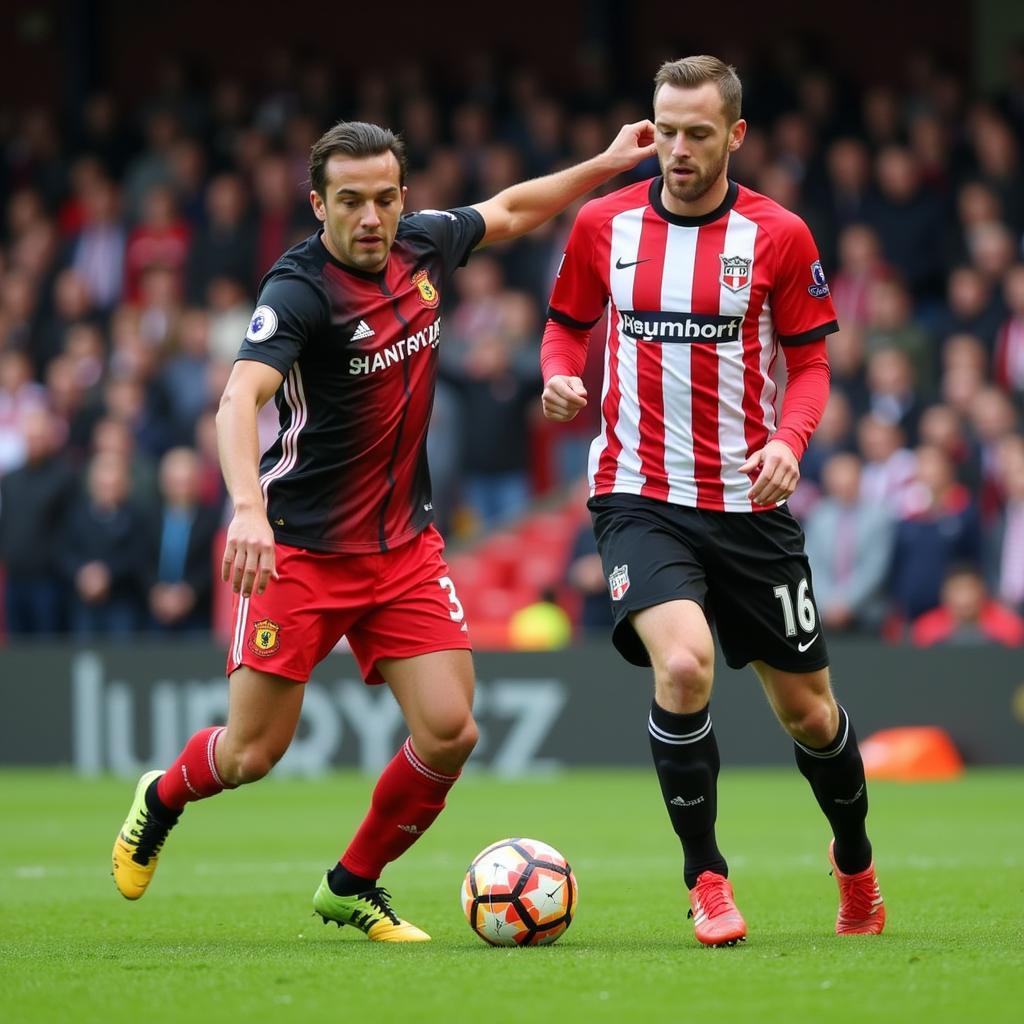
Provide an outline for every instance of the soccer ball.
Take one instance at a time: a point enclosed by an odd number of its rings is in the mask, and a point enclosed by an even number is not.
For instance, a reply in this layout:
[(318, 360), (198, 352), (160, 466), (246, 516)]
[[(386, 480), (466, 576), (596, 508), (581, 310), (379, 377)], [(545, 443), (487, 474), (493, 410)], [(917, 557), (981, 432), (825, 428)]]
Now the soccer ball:
[(474, 858), (467, 871), (461, 890), (462, 905), (470, 926), (479, 937), (492, 945), (503, 946), (543, 945), (553, 943), (567, 930), (575, 913), (578, 891), (575, 877), (564, 857), (552, 847), (542, 842), (524, 838), (508, 838), (489, 845)]

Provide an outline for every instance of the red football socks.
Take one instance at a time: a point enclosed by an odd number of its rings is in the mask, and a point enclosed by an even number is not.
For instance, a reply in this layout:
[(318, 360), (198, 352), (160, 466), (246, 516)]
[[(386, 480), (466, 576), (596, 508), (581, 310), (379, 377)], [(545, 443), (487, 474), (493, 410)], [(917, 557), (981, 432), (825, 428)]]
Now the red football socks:
[(237, 788), (223, 782), (217, 771), (214, 755), (217, 743), (224, 729), (221, 725), (201, 730), (192, 736), (175, 762), (157, 782), (156, 794), (162, 804), (173, 811), (180, 811), (187, 803), (215, 795), (223, 790)]
[(413, 750), (408, 739), (382, 773), (373, 792), (370, 809), (340, 862), (349, 873), (369, 879), (377, 879), (386, 864), (398, 858), (428, 829), (445, 805), (445, 797), (459, 776), (441, 773), (425, 764)]

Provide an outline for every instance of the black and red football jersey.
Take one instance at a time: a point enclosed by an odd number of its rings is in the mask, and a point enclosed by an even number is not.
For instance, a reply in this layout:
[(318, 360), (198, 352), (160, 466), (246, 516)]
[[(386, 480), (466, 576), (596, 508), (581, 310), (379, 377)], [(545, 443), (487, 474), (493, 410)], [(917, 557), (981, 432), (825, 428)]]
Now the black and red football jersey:
[(389, 550), (419, 534), (433, 520), (426, 440), (434, 393), (441, 328), (441, 301), (452, 275), (484, 236), (484, 219), (472, 207), (422, 212), (402, 217), (386, 267), (376, 274), (344, 266), (329, 253), (318, 232), (286, 252), (262, 280), (256, 309), (237, 359), (261, 361), (279, 370), (285, 378), (275, 397), (280, 419), (279, 434), (260, 462), (260, 478), (269, 520), (279, 542), (315, 550), (354, 554)]

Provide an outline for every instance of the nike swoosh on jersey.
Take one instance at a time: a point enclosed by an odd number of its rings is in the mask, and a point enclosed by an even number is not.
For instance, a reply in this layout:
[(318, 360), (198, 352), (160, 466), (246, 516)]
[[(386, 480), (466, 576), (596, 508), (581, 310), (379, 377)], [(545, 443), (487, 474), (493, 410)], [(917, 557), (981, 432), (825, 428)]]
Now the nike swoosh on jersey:
[(798, 643), (797, 647), (799, 652), (802, 653), (806, 652), (818, 637), (818, 633), (815, 633), (810, 640), (805, 643)]
[(629, 262), (623, 262), (620, 256), (617, 260), (615, 265), (616, 269), (621, 270), (634, 266), (644, 262), (648, 262), (651, 258), (647, 258), (636, 260)]

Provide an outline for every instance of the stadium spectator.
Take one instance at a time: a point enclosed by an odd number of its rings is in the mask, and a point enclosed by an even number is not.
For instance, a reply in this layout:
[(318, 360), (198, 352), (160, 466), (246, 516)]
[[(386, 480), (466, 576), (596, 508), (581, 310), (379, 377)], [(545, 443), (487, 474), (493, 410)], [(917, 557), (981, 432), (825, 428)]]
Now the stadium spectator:
[(868, 321), (865, 335), (866, 353), (869, 357), (884, 349), (895, 349), (905, 354), (913, 365), (915, 380), (924, 388), (930, 387), (935, 379), (933, 348), (930, 333), (920, 322), (914, 319), (911, 296), (902, 283), (895, 279), (880, 279), (872, 284), (867, 295)]
[(153, 458), (138, 448), (132, 428), (127, 422), (107, 414), (99, 419), (92, 428), (90, 455), (112, 455), (121, 461), (128, 469), (130, 498), (135, 506), (148, 512), (156, 508), (158, 497), (157, 471)]
[(913, 452), (907, 448), (905, 435), (897, 424), (873, 414), (868, 414), (859, 420), (857, 426), (858, 451), (864, 461), (861, 476), (861, 494), (866, 501), (875, 503), (888, 510), (892, 516), (899, 517), (907, 508), (914, 485), (916, 470), (916, 460)]
[(257, 163), (254, 182), (256, 205), (255, 231), (256, 231), (254, 278), (251, 283), (254, 288), (281, 253), (303, 237), (310, 227), (308, 211), (299, 202), (299, 193), (295, 182), (290, 179), (288, 162), (280, 153), (270, 153)]
[(978, 179), (988, 186), (999, 199), (1005, 222), (1019, 236), (1024, 229), (1024, 179), (1021, 168), (1019, 143), (1005, 120), (989, 108), (978, 106), (968, 120), (969, 132), (978, 169)]
[(861, 139), (850, 137), (843, 137), (836, 140), (830, 145), (826, 156), (827, 164), (827, 214), (830, 218), (833, 234), (840, 235), (848, 226), (864, 223), (868, 214), (871, 179), (871, 162), (867, 147)]
[(852, 449), (854, 420), (850, 402), (843, 391), (835, 389), (831, 391), (819, 424), (809, 443), (801, 463), (801, 487), (807, 484), (820, 488), (824, 466), (835, 455)]
[(875, 163), (878, 192), (869, 199), (864, 218), (879, 234), (886, 260), (901, 274), (915, 300), (934, 299), (942, 295), (944, 282), (943, 264), (945, 217), (941, 203), (935, 192), (921, 182), (921, 170), (915, 155), (904, 146), (890, 142), (880, 151)]
[(146, 148), (134, 156), (126, 169), (123, 179), (123, 189), (126, 205), (126, 217), (132, 223), (144, 218), (144, 208), (149, 195), (153, 189), (169, 189), (173, 183), (172, 152), (173, 145), (181, 135), (180, 123), (172, 112), (157, 109), (147, 113), (141, 119), (146, 139)]
[(128, 235), (125, 253), (125, 278), (124, 295), (129, 302), (138, 302), (142, 294), (142, 280), (147, 270), (157, 268), (168, 271), (173, 275), (176, 296), (183, 294), (185, 267), (188, 255), (191, 233), (189, 226), (178, 214), (174, 195), (169, 185), (154, 185), (145, 193), (140, 220)]
[(189, 250), (186, 277), (185, 297), (189, 303), (198, 305), (206, 300), (208, 287), (215, 279), (229, 278), (241, 283), (246, 290), (255, 285), (255, 262), (257, 239), (253, 225), (247, 215), (247, 198), (244, 186), (237, 174), (221, 173), (210, 182), (206, 190), (206, 218)]
[(120, 217), (120, 193), (115, 183), (105, 178), (100, 178), (89, 184), (81, 199), (83, 208), (81, 224), (71, 244), (70, 265), (85, 284), (92, 305), (103, 313), (109, 312), (120, 300), (124, 283), (124, 263), (127, 234)]
[(591, 523), (587, 521), (581, 524), (575, 535), (565, 574), (565, 583), (579, 600), (578, 627), (584, 637), (605, 636), (614, 625), (608, 580), (603, 570), (601, 559)]
[(814, 576), (815, 598), (823, 625), (836, 632), (878, 630), (886, 611), (885, 586), (890, 569), (894, 529), (893, 519), (884, 505), (865, 499), (861, 493), (861, 460), (854, 453), (838, 453), (828, 459), (822, 473), (823, 498), (815, 505), (807, 518), (805, 528), (807, 554)]
[(978, 392), (971, 403), (969, 421), (974, 440), (978, 447), (981, 467), (981, 479), (978, 497), (981, 513), (985, 524), (990, 523), (997, 512), (1001, 501), (998, 453), (1003, 441), (1018, 432), (1019, 417), (1016, 409), (1007, 394), (996, 387), (988, 386)]
[(176, 342), (172, 353), (158, 369), (156, 383), (169, 415), (172, 438), (175, 444), (190, 444), (194, 436), (196, 422), (201, 413), (213, 403), (220, 392), (213, 393), (208, 386), (210, 361), (209, 338), (209, 317), (206, 309), (200, 306), (184, 310), (177, 323)]
[(70, 623), (73, 634), (80, 639), (129, 636), (144, 626), (143, 584), (146, 562), (146, 520), (143, 513), (130, 499), (128, 469), (118, 456), (102, 453), (93, 457), (87, 468), (85, 493), (72, 504), (55, 548), (61, 570), (71, 594)]
[(59, 633), (67, 627), (64, 592), (57, 562), (54, 540), (60, 533), (77, 489), (76, 475), (61, 451), (63, 439), (62, 424), (45, 407), (37, 406), (23, 412), (20, 423), (26, 458), (21, 466), (0, 478), (0, 559), (5, 567), (5, 603), (7, 632), (16, 636)]
[(991, 597), (988, 592), (982, 575), (974, 565), (954, 566), (948, 571), (942, 584), (940, 606), (921, 615), (912, 625), (910, 636), (916, 646), (997, 644), (1012, 647), (1024, 646), (1024, 618)]
[[(534, 347), (524, 348), (524, 339), (504, 332), (478, 335), (459, 366), (445, 367), (445, 379), (457, 389), (461, 418), (461, 445), (462, 492), (472, 509), (479, 525), (489, 531), (524, 512), (530, 499), (529, 462), (529, 410), (535, 407), (540, 380)], [(515, 293), (507, 293), (506, 298), (513, 298)]]
[(983, 343), (972, 335), (953, 335), (944, 342), (941, 353), (942, 370), (939, 389), (941, 399), (963, 417), (968, 417), (976, 397), (983, 389), (987, 380), (989, 360)]
[(1003, 215), (1002, 204), (994, 190), (981, 181), (971, 180), (961, 186), (956, 197), (956, 222), (951, 227), (951, 235), (949, 243), (949, 261), (955, 265), (966, 264), (970, 262), (970, 252), (967, 239), (978, 226), (1002, 221)]
[(160, 508), (150, 527), (148, 608), (157, 629), (163, 632), (209, 631), (213, 580), (213, 541), (220, 524), (219, 509), (201, 504), (201, 468), (198, 456), (191, 448), (178, 447), (170, 450), (162, 457), (159, 470)]
[(893, 348), (879, 348), (870, 356), (867, 366), (868, 401), (869, 410), (875, 417), (897, 425), (911, 446), (916, 443), (918, 423), (921, 412), (920, 389), (917, 385), (915, 370), (910, 357), (904, 350)]
[(62, 421), (66, 452), (73, 464), (78, 465), (84, 459), (89, 448), (91, 435), (94, 424), (101, 414), (101, 409), (91, 402), (87, 386), (80, 380), (73, 358), (63, 354), (53, 359), (46, 369), (45, 382), (49, 406)]
[(17, 347), (4, 350), (0, 349), (0, 478), (5, 473), (22, 465), (26, 458), (28, 442), (25, 425), (25, 417), (28, 413), (46, 407), (46, 390), (34, 380), (33, 367), (28, 355)]
[(871, 320), (870, 296), (872, 287), (876, 282), (888, 280), (893, 273), (883, 259), (880, 242), (876, 233), (871, 227), (861, 223), (853, 223), (843, 228), (838, 239), (838, 268), (829, 283), (839, 322), (844, 330), (854, 327), (862, 329), (867, 328)]
[(891, 589), (895, 610), (909, 621), (939, 605), (942, 582), (948, 570), (956, 563), (965, 562), (980, 566), (982, 557), (982, 537), (977, 506), (967, 489), (956, 480), (951, 462), (941, 449), (921, 445), (916, 452), (915, 486), (910, 497), (910, 505), (897, 525), (894, 544)]
[(988, 536), (990, 573), (999, 599), (1018, 611), (1024, 612), (1024, 439), (1014, 434), (1001, 444), (998, 456), (999, 476), (1003, 500), (1001, 510)]
[(963, 417), (951, 406), (941, 403), (928, 406), (922, 413), (919, 423), (919, 439), (921, 443), (937, 447), (943, 451), (952, 463), (957, 479), (976, 493), (981, 479), (980, 454), (975, 443), (968, 433)]
[(956, 334), (968, 334), (979, 338), (989, 352), (993, 350), (997, 333), (1005, 313), (998, 291), (984, 274), (972, 266), (958, 266), (948, 275), (946, 308), (937, 325), (936, 332), (940, 338)]
[(1007, 271), (1003, 281), (1003, 295), (1009, 314), (997, 331), (994, 361), (994, 378), (996, 383), (1014, 396), (1018, 403), (1024, 403), (1024, 263), (1019, 263)]

